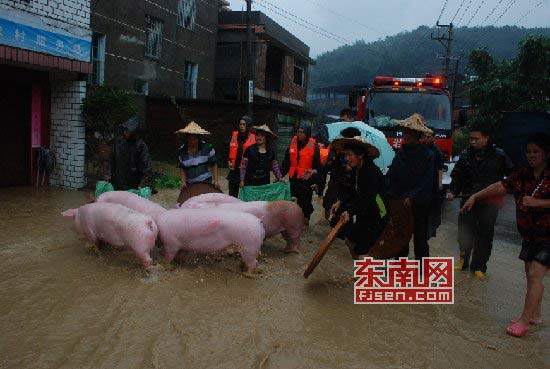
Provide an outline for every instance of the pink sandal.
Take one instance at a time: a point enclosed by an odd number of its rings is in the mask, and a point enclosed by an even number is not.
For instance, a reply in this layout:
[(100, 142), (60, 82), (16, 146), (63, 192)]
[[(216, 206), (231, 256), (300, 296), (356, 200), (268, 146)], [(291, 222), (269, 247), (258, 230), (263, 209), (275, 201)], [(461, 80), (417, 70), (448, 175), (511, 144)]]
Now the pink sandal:
[[(534, 320), (530, 320), (529, 324), (534, 325), (539, 325), (543, 324), (543, 320), (541, 319), (538, 319)], [(518, 318), (515, 318), (510, 321), (511, 323), (515, 323), (519, 321), (520, 320), (519, 316)]]
[(525, 336), (528, 332), (530, 327), (526, 327), (522, 325), (518, 322), (517, 322), (510, 325), (506, 328), (506, 333), (513, 336), (517, 337), (521, 337)]

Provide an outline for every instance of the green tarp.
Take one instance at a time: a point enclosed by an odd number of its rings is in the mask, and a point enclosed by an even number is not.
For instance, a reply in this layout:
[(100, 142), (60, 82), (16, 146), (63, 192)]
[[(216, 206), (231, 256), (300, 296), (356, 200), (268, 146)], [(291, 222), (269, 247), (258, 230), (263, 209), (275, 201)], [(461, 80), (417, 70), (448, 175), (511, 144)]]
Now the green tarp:
[[(96, 198), (102, 194), (102, 193), (107, 192), (113, 191), (115, 190), (112, 184), (108, 182), (102, 181), (98, 181), (96, 185), (95, 196)], [(149, 187), (145, 187), (141, 189), (138, 189), (140, 190), (134, 189), (128, 190), (128, 192), (131, 192), (140, 196), (146, 199), (150, 199), (151, 195), (151, 188)]]
[(252, 201), (265, 201), (284, 200), (291, 201), (290, 183), (284, 182), (276, 182), (276, 183), (260, 186), (245, 186), (240, 189), (239, 194), (240, 199), (247, 202)]

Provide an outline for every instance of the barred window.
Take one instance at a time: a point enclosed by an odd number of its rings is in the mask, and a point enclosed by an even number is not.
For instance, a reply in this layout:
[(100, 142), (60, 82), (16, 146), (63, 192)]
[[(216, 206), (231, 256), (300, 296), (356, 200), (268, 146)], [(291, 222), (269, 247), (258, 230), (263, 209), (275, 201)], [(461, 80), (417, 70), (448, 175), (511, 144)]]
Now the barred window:
[(146, 14), (146, 49), (145, 56), (148, 57), (158, 59), (160, 58), (161, 53), (162, 33), (163, 21), (160, 20)]
[(295, 61), (294, 68), (294, 84), (298, 85), (299, 86), (304, 87), (305, 71), (305, 65), (299, 61)]
[(196, 7), (196, 0), (179, 0), (178, 9), (178, 25), (179, 25), (194, 32), (195, 29)]
[(184, 79), (184, 98), (191, 99), (196, 99), (197, 82), (198, 74), (198, 65), (194, 63), (190, 62), (185, 62)]

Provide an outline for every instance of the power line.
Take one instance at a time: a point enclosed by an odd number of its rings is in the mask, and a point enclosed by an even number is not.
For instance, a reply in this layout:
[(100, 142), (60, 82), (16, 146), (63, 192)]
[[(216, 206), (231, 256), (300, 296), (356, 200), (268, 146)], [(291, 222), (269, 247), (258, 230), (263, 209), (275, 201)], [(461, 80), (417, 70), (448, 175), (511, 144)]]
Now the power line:
[(254, 0), (257, 2), (264, 3), (260, 5), (264, 5), (266, 4), (278, 10), (279, 11), (284, 13), (306, 24), (315, 28), (332, 36), (340, 39), (346, 42), (346, 43), (350, 43), (352, 42), (340, 36), (326, 30), (314, 24), (313, 24), (306, 20), (291, 13), (267, 0)]
[(308, 24), (301, 23), (287, 16), (283, 13), (273, 8), (268, 5), (256, 1), (255, 4), (280, 16), (300, 26), (318, 34), (324, 37), (343, 44), (351, 44), (351, 42), (339, 36), (334, 37), (330, 35), (330, 32), (327, 32), (320, 28), (316, 29), (307, 25)]
[(448, 0), (445, 0), (445, 1), (442, 8), (439, 16), (436, 23), (438, 23), (440, 20), (445, 10), (448, 3)]
[(484, 4), (486, 0), (482, 0), (480, 4), (473, 14), (472, 15), (466, 25), (467, 28), (471, 23), (474, 18), (478, 13), (481, 8)]
[(461, 15), (460, 19), (457, 21), (456, 25), (460, 24), (464, 18), (464, 17), (468, 11), (473, 1), (474, 0), (470, 0), (466, 7)]
[(519, 20), (515, 22), (514, 25), (518, 25), (521, 21), (531, 14), (534, 10), (542, 5), (543, 5), (544, 1), (541, 1), (538, 3), (531, 9), (518, 19)]
[[(512, 6), (516, 4), (518, 0), (511, 0), (503, 11), (496, 19), (491, 26), (494, 27), (510, 9)], [(474, 46), (477, 46), (480, 42), (488, 33), (490, 29), (490, 27), (488, 27), (482, 35), (478, 38), (474, 44)]]
[(458, 14), (462, 8), (462, 7), (466, 0), (462, 0), (459, 6), (450, 23), (454, 22), (455, 19)]
[[(493, 16), (497, 8), (502, 4), (504, 0), (499, 0), (498, 2), (487, 15), (480, 24), (480, 26), (487, 22), (488, 19)], [(467, 38), (464, 42), (465, 45), (469, 45), (475, 38), (477, 34), (481, 29), (482, 28), (475, 28), (471, 35)]]
[(336, 16), (341, 18), (352, 22), (368, 30), (373, 31), (381, 35), (385, 34), (381, 32), (354, 19), (337, 12), (322, 5), (312, 0), (305, 0), (328, 12)]

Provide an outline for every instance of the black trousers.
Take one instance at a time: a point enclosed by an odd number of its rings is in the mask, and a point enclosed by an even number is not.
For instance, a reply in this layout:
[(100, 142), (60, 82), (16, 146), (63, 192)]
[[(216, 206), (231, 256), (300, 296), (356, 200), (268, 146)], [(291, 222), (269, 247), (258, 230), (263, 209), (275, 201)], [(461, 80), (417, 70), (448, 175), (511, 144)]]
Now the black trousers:
[[(425, 257), (429, 257), (428, 231), (430, 220), (430, 210), (431, 204), (413, 204), (412, 206), (413, 222), (413, 238), (415, 259), (419, 260)], [(407, 257), (409, 251), (407, 248), (399, 257)]]
[(240, 181), (240, 174), (238, 170), (230, 170), (227, 177), (229, 190), (229, 195), (238, 198), (238, 197), (240, 186), (239, 187)]
[[(491, 255), (494, 232), (494, 228), (498, 213), (498, 206), (492, 204), (480, 203), (476, 203), (469, 212), (463, 214), (459, 214), (458, 221), (458, 240), (461, 257), (465, 259), (463, 269), (469, 268), (473, 271), (480, 271), (485, 273), (487, 268), (487, 263)], [(463, 205), (464, 201), (462, 201), (461, 206)]]
[(313, 190), (311, 189), (312, 181), (307, 181), (300, 179), (295, 178), (290, 180), (291, 195), (297, 199), (297, 202), (300, 207), (301, 208), (305, 218), (309, 219), (314, 210), (312, 203)]

